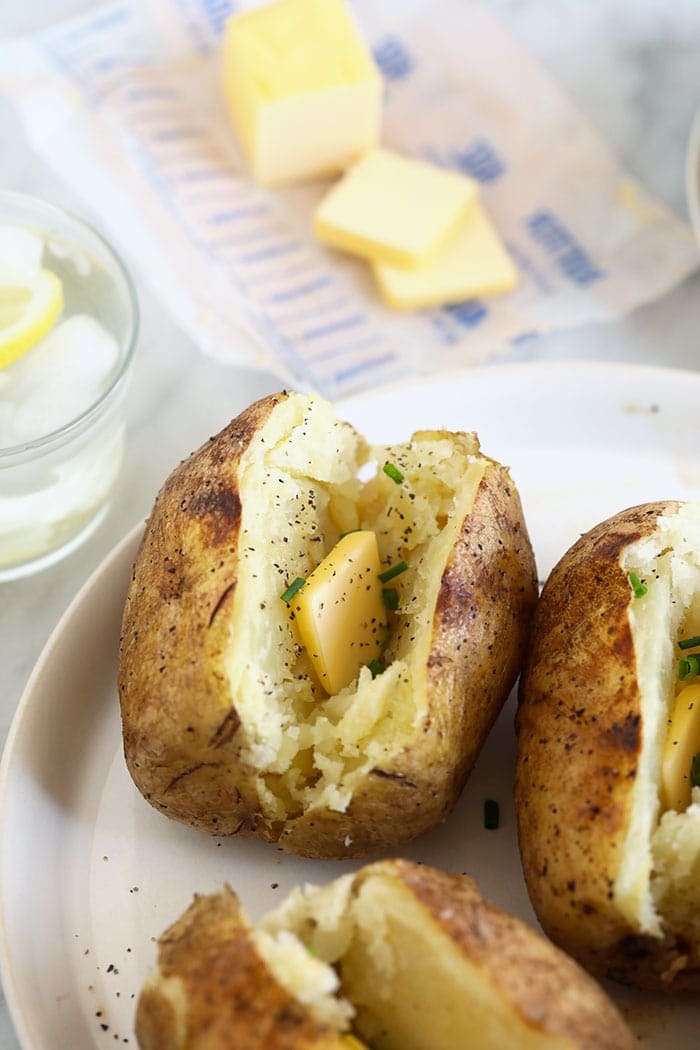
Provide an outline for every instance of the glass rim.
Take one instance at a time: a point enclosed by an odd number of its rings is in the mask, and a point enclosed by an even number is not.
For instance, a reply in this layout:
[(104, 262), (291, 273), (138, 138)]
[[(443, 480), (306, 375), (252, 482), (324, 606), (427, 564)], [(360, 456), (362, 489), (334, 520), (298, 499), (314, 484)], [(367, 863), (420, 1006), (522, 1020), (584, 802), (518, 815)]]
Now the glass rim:
[(70, 210), (42, 198), (12, 190), (0, 188), (0, 204), (14, 202), (26, 206), (46, 209), (70, 220), (86, 230), (99, 242), (114, 262), (123, 279), (131, 312), (129, 335), (123, 356), (116, 373), (105, 390), (79, 414), (61, 426), (36, 438), (13, 445), (5, 446), (0, 445), (0, 468), (3, 460), (12, 458), (23, 453), (40, 452), (49, 446), (67, 439), (72, 433), (82, 430), (99, 411), (115, 394), (126, 378), (134, 356), (139, 331), (140, 317), (139, 303), (134, 284), (128, 270), (119, 253), (106, 238), (90, 223)]

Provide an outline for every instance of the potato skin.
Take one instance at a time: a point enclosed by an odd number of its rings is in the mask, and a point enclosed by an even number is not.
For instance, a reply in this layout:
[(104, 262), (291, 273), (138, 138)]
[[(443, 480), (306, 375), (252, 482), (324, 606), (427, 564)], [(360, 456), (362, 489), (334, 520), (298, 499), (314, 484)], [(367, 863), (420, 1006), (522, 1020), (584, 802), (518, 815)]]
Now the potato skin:
[(254, 434), (285, 394), (258, 400), (172, 472), (159, 492), (137, 555), (123, 615), (118, 679), (125, 759), (133, 780), (146, 799), (166, 815), (216, 834), (250, 833), (273, 839), (275, 834), (260, 821), (258, 795), (246, 766), (240, 761), (239, 722), (228, 688), (223, 659), (228, 641), (226, 614), (231, 609), (237, 576), (237, 543), (242, 515), (237, 480), (237, 467)]
[(319, 807), (283, 824), (267, 821), (259, 806), (253, 771), (241, 758), (244, 745), (234, 697), (229, 695), (223, 656), (228, 641), (227, 620), (236, 588), (237, 546), (241, 515), (237, 468), (252, 436), (286, 394), (282, 393), (258, 401), (172, 472), (158, 496), (137, 557), (123, 617), (119, 681), (125, 758), (133, 780), (146, 799), (166, 815), (216, 835), (241, 834), (276, 842), (287, 851), (311, 857), (353, 857), (410, 840), (446, 817), (455, 802), (487, 734), (516, 679), (524, 655), (537, 591), (535, 565), (518, 495), (505, 467), (490, 460), (470, 514), (445, 568), (437, 602), (427, 671), (428, 717), (419, 737), (396, 758), (370, 771), (356, 791), (345, 814)]
[(420, 905), (429, 912), (436, 928), (454, 942), (463, 957), (482, 970), (486, 981), (494, 984), (503, 1003), (536, 1031), (569, 1039), (574, 1050), (629, 1050), (637, 1044), (615, 1006), (599, 986), (566, 955), (516, 918), (506, 913), (482, 897), (475, 882), (467, 876), (448, 875), (440, 870), (402, 860), (393, 860), (363, 869), (367, 876), (384, 867), (403, 882)]
[(316, 1020), (307, 1009), (277, 982), (256, 949), (235, 895), (228, 886), (219, 892), (206, 896), (196, 896), (190, 907), (158, 940), (158, 978), (145, 986), (139, 998), (135, 1027), (139, 1048), (145, 1050), (259, 1050), (343, 1050), (343, 1043), (337, 1032)]
[(517, 720), (518, 745), (515, 795), (521, 858), (532, 904), (547, 934), (593, 972), (647, 988), (700, 988), (700, 974), (682, 973), (689, 950), (681, 938), (640, 936), (616, 906), (613, 894), (631, 809), (632, 791), (642, 739), (641, 699), (636, 676), (635, 655), (627, 611), (631, 596), (629, 581), (618, 563), (625, 547), (654, 532), (658, 516), (676, 511), (676, 502), (660, 502), (630, 508), (591, 529), (564, 555), (545, 584), (536, 612), (529, 652), (521, 679)]

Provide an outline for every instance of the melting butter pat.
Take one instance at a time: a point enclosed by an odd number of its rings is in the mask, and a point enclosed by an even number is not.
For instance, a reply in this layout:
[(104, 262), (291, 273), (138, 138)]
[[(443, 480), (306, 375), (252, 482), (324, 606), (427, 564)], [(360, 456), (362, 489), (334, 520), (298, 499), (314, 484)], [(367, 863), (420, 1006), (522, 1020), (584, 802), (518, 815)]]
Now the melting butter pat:
[(223, 83), (226, 102), (255, 178), (265, 185), (276, 185), (340, 171), (379, 141), (383, 90), (380, 74), (361, 36), (347, 0), (279, 0), (273, 3), (232, 16), (227, 22), (222, 45)]
[(694, 684), (686, 687), (678, 694), (670, 720), (663, 754), (661, 776), (661, 804), (663, 809), (685, 812), (691, 800), (691, 789), (690, 776), (692, 760), (695, 754), (700, 752), (700, 684)]
[(517, 271), (482, 206), (477, 203), (470, 208), (457, 229), (431, 263), (412, 270), (407, 270), (380, 262), (374, 262), (374, 272), (381, 294), (387, 303), (396, 309), (411, 309), (464, 301), (472, 298), (507, 293), (517, 286)]
[(366, 1044), (361, 1042), (354, 1035), (345, 1035), (342, 1040), (343, 1046), (348, 1050), (367, 1050)]
[(385, 149), (377, 149), (368, 153), (335, 185), (321, 202), (313, 218), (316, 237), (332, 246), (364, 258), (401, 267), (413, 267), (426, 264), (436, 257), (467, 211), (477, 200), (477, 184), (467, 177)]
[(385, 636), (386, 616), (379, 577), (381, 569), (376, 536), (372, 531), (357, 531), (344, 536), (308, 578), (304, 587), (298, 591), (290, 603), (301, 643), (305, 647), (319, 680), (330, 695), (338, 692), (353, 681), (361, 668), (379, 656)]

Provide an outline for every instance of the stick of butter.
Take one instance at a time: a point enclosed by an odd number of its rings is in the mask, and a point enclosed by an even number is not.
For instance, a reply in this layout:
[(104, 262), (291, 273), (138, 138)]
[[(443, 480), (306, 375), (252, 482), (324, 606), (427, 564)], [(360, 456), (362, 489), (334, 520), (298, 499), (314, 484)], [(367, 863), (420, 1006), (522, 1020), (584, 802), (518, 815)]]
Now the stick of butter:
[(434, 261), (417, 269), (408, 270), (376, 261), (372, 267), (382, 295), (388, 304), (401, 310), (459, 302), (478, 296), (486, 296), (509, 292), (517, 285), (517, 271), (481, 205), (474, 204)]
[(231, 17), (226, 24), (222, 48), (224, 96), (255, 179), (264, 184), (275, 185), (341, 171), (379, 141), (382, 105), (382, 83), (380, 74), (362, 37), (346, 0), (281, 0)]
[(367, 259), (404, 267), (423, 266), (436, 257), (477, 197), (477, 184), (468, 177), (382, 148), (367, 153), (329, 192), (317, 208), (314, 219), (314, 230), (318, 238), (332, 246)]

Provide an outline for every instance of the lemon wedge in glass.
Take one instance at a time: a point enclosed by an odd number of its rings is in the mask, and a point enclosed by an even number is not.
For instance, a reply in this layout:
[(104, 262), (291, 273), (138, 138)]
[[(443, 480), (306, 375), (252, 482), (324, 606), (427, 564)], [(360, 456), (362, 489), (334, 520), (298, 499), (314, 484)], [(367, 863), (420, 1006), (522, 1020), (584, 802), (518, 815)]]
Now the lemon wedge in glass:
[(0, 286), (0, 369), (7, 367), (38, 343), (52, 328), (60, 316), (63, 306), (63, 289), (60, 279), (49, 270), (43, 269), (31, 287), (22, 287), (14, 285)]

